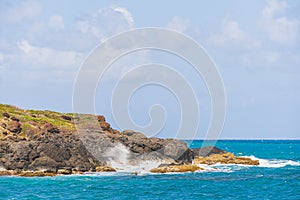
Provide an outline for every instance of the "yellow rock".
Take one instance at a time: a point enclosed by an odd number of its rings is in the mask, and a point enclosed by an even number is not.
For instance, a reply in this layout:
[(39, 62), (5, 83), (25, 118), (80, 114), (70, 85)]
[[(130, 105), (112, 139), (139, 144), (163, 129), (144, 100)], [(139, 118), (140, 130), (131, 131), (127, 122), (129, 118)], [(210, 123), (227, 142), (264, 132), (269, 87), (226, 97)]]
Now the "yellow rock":
[(16, 175), (16, 173), (12, 170), (0, 170), (0, 176), (7, 176)]
[(155, 173), (160, 173), (177, 172), (193, 172), (198, 170), (202, 170), (204, 169), (199, 167), (199, 166), (193, 164), (189, 164), (187, 165), (177, 165), (165, 166), (151, 169), (150, 172)]
[(196, 157), (194, 160), (194, 164), (206, 164), (210, 165), (218, 163), (225, 164), (235, 164), (254, 165), (259, 165), (259, 161), (257, 160), (253, 160), (249, 158), (242, 157), (236, 156), (234, 154), (227, 152), (228, 153), (220, 154), (215, 154), (205, 157)]
[(97, 168), (96, 166), (96, 171), (99, 172), (116, 172), (116, 169), (113, 168), (109, 166), (98, 166)]
[(54, 176), (57, 174), (55, 173), (50, 172), (36, 171), (23, 171), (19, 174), (18, 174), (19, 176), (32, 177), (37, 176), (41, 177), (46, 176)]
[(70, 169), (59, 169), (58, 171), (57, 169), (57, 174), (65, 175), (70, 174), (72, 174), (72, 170)]

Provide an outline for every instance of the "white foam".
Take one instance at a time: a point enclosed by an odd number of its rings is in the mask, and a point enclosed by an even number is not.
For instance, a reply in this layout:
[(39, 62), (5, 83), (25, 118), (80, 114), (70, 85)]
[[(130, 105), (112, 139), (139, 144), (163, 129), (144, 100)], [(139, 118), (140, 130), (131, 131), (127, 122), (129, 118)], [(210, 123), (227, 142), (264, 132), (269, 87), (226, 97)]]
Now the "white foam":
[(277, 159), (261, 159), (256, 157), (252, 155), (250, 156), (245, 156), (243, 157), (251, 158), (253, 160), (258, 160), (259, 162), (259, 163), (258, 167), (275, 168), (279, 168), (287, 166), (300, 166), (300, 162), (298, 161), (287, 160)]
[(232, 169), (229, 167), (228, 166), (219, 164), (215, 165), (214, 165), (199, 164), (197, 165), (203, 169), (205, 170), (199, 170), (196, 172), (232, 172)]
[(129, 173), (136, 174), (142, 174), (149, 173), (151, 169), (158, 167), (161, 163), (161, 162), (154, 160), (144, 160), (132, 162), (130, 162), (130, 151), (127, 147), (122, 144), (117, 144), (117, 145), (110, 149), (106, 152), (106, 155), (109, 159), (108, 163), (119, 172)]

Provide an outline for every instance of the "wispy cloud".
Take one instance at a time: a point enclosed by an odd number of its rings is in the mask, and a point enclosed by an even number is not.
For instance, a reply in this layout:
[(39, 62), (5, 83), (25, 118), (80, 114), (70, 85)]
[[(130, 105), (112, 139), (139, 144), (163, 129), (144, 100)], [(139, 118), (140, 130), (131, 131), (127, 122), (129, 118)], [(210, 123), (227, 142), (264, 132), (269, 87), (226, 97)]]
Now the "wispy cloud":
[(245, 31), (241, 29), (240, 24), (236, 21), (226, 16), (223, 20), (221, 25), (220, 27), (220, 31), (218, 34), (214, 34), (212, 35), (208, 38), (209, 42), (219, 47), (234, 48), (247, 48), (245, 49), (253, 48), (257, 48), (261, 45), (259, 41), (256, 39), (252, 37)]
[(262, 12), (262, 26), (272, 41), (273, 41), (281, 45), (291, 45), (295, 44), (298, 39), (299, 31), (299, 27), (300, 21), (296, 19), (292, 19), (288, 17), (283, 15), (284, 14), (285, 14), (289, 7), (288, 3), (284, 1), (268, 0), (266, 5)]
[(127, 22), (131, 29), (132, 27), (133, 29), (134, 24), (134, 20), (131, 14), (126, 8), (122, 7), (118, 7), (114, 8), (114, 11), (121, 13), (123, 15)]
[(42, 10), (42, 6), (39, 1), (34, 0), (30, 0), (28, 1), (23, 1), (19, 3), (20, 2), (17, 3), (13, 1), (9, 1), (5, 2), (6, 3), (1, 2), (2, 5), (0, 11), (0, 21), (10, 23), (17, 23), (23, 21), (21, 20), (31, 19), (35, 17), (40, 14), (41, 14)]
[(186, 32), (191, 25), (191, 23), (190, 19), (186, 18), (181, 18), (183, 17), (174, 16), (176, 17), (173, 17), (167, 26), (167, 28), (180, 32), (184, 33), (185, 32)]

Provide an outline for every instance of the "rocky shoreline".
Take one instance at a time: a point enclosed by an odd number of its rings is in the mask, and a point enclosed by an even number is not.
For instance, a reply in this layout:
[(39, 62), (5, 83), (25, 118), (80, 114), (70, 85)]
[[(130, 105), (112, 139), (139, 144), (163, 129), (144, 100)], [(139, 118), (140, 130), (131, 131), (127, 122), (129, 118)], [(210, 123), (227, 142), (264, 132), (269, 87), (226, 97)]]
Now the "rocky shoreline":
[[(148, 138), (141, 133), (127, 130), (120, 132), (110, 127), (110, 123), (107, 123), (104, 116), (64, 114), (51, 111), (45, 111), (25, 110), (12, 106), (0, 104), (0, 175), (35, 176), (49, 176), (73, 174), (81, 174), (87, 172), (111, 172), (118, 171), (118, 168), (111, 165), (122, 166), (130, 165), (135, 166), (147, 161), (154, 161), (161, 164), (148, 171), (155, 173), (178, 172), (194, 171), (203, 169), (198, 164), (206, 164), (210, 165), (216, 163), (232, 164), (233, 163), (239, 164), (258, 165), (258, 161), (254, 161), (248, 158), (238, 157), (215, 147), (209, 147), (194, 149), (189, 149), (184, 141), (173, 139)], [(76, 124), (84, 124), (84, 126), (77, 127)]]

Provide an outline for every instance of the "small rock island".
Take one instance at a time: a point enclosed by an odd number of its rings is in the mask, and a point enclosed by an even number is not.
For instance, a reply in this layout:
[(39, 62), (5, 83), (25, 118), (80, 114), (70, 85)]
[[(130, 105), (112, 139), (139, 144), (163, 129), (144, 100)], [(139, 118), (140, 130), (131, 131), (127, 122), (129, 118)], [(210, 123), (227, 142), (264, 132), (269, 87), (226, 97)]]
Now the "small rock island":
[(9, 105), (0, 104), (0, 175), (35, 176), (49, 176), (75, 174), (81, 174), (87, 172), (113, 172), (118, 171), (119, 164), (135, 166), (142, 162), (154, 161), (158, 165), (148, 170), (154, 173), (183, 172), (192, 172), (204, 169), (200, 165), (227, 164), (259, 165), (259, 161), (244, 157), (240, 157), (212, 146), (194, 149), (189, 148), (184, 141), (173, 139), (149, 138), (139, 132), (127, 130), (121, 132), (112, 128), (106, 121), (104, 116), (99, 115), (63, 113), (51, 111), (25, 110)]

